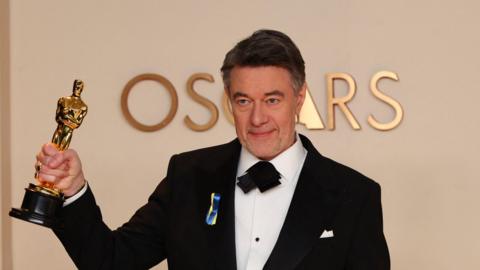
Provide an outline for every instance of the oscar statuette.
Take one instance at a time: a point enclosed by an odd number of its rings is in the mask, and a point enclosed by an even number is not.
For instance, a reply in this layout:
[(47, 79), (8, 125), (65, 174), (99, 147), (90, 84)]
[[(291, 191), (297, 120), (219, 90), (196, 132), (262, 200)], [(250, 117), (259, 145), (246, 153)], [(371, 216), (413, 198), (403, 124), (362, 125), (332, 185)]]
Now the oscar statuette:
[[(57, 227), (61, 224), (57, 214), (62, 207), (65, 199), (63, 193), (52, 184), (44, 181), (38, 177), (41, 165), (37, 163), (35, 166), (35, 177), (38, 184), (34, 184), (30, 183), (26, 189), (21, 208), (12, 208), (9, 214), (10, 216), (48, 227)], [(56, 114), (55, 118), (58, 125), (51, 142), (56, 146), (59, 151), (63, 151), (67, 149), (71, 141), (73, 130), (79, 127), (87, 113), (88, 107), (82, 100), (80, 96), (83, 90), (84, 83), (80, 80), (75, 80), (71, 96), (62, 97), (58, 100)]]

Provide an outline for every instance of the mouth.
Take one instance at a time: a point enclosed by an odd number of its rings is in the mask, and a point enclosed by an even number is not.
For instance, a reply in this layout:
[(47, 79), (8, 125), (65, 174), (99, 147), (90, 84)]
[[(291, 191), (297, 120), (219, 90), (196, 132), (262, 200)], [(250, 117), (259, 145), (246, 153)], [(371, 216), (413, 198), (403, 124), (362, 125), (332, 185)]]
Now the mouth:
[(273, 134), (275, 130), (270, 130), (268, 131), (249, 131), (248, 134), (249, 136), (254, 138), (259, 139), (263, 138), (268, 137), (272, 134)]

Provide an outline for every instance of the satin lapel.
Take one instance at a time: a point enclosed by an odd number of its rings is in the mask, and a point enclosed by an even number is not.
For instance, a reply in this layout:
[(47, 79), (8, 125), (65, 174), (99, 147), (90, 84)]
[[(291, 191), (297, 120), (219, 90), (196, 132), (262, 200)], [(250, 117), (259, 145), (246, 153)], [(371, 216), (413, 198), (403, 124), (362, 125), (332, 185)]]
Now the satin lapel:
[(324, 158), (320, 155), (306, 138), (302, 136), (302, 141), (308, 152), (306, 160), (303, 167), (284, 223), (274, 248), (263, 269), (266, 270), (290, 270), (296, 267), (310, 250), (325, 228), (331, 229), (331, 220), (333, 207), (327, 198), (331, 197), (329, 193), (336, 189), (330, 185), (328, 172), (329, 168), (323, 161)]
[[(240, 149), (239, 141), (235, 141), (228, 145), (232, 148), (226, 150), (226, 158), (220, 161), (213, 158), (207, 161), (210, 165), (202, 176), (202, 184), (198, 189), (198, 196), (203, 220), (201, 221), (204, 227), (206, 232), (209, 250), (209, 255), (211, 259), (212, 269), (217, 269), (221, 270), (228, 269), (236, 269), (236, 261), (234, 219), (234, 195), (236, 171)], [(217, 218), (215, 225), (208, 225), (205, 220), (211, 202), (210, 198), (212, 193), (216, 193), (220, 194), (220, 200)]]

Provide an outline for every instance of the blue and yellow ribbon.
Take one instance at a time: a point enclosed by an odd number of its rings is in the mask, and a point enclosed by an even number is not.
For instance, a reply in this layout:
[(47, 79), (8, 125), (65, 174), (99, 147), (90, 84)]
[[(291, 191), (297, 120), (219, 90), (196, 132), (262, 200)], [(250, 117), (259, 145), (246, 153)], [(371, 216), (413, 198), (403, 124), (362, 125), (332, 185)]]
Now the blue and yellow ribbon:
[(211, 204), (208, 212), (206, 218), (206, 223), (209, 225), (215, 225), (216, 223), (218, 212), (220, 199), (221, 197), (219, 193), (211, 193)]

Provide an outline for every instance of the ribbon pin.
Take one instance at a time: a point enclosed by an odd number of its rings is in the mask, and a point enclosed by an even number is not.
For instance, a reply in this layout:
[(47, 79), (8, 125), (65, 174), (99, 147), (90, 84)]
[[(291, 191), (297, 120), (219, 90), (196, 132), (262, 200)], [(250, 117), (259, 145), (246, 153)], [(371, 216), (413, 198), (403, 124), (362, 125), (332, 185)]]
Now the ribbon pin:
[(215, 225), (218, 213), (219, 204), (220, 200), (221, 197), (219, 193), (211, 193), (211, 204), (208, 212), (206, 218), (206, 223), (209, 225)]

